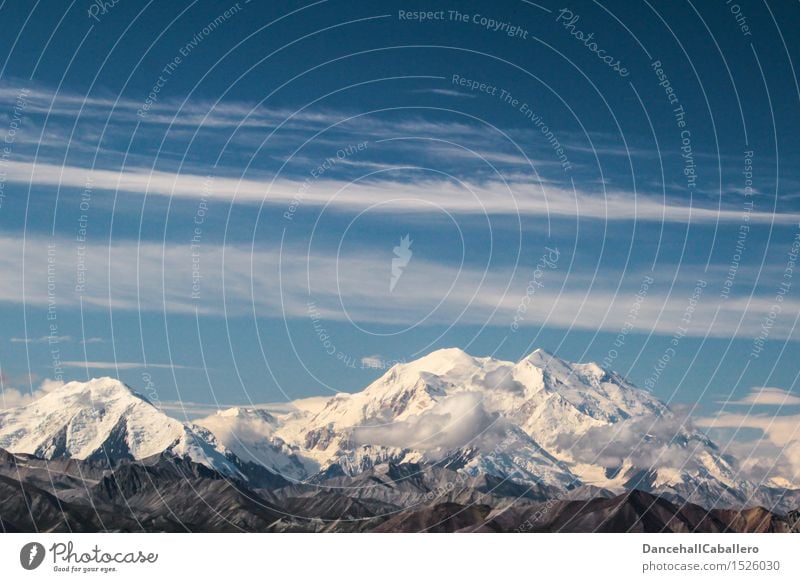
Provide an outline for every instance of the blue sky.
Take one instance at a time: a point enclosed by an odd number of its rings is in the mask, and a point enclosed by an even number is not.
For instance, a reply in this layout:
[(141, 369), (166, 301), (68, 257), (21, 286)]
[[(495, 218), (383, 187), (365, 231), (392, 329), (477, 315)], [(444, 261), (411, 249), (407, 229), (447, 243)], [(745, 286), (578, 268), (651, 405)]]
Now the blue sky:
[[(798, 108), (796, 5), (743, 3), (747, 32), (724, 3), (571, 3), (317, 3), (270, 7), (255, 2), (119, 3), (102, 11), (86, 1), (60, 7), (6, 2), (0, 10), (9, 33), (0, 38), (0, 131), (5, 139), (0, 162), (1, 364), (5, 386), (33, 391), (44, 378), (113, 375), (168, 402), (223, 403), (270, 402), (362, 388), (391, 365), (449, 345), (514, 361), (539, 346), (570, 360), (603, 362), (665, 399), (712, 413), (725, 398), (743, 399), (755, 386), (797, 391), (798, 283), (785, 276), (799, 229)], [(408, 234), (412, 253), (391, 290), (393, 251)], [(598, 57), (599, 50), (624, 64), (624, 76)], [(441, 16), (421, 22), (403, 14), (424, 9)], [(773, 307), (783, 281), (790, 283), (776, 314)]]

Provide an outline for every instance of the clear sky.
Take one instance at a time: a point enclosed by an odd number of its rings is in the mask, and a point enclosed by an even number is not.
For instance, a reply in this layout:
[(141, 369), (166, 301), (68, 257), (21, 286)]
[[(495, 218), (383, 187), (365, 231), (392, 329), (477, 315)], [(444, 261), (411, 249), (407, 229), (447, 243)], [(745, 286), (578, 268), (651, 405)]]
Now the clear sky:
[(798, 44), (796, 3), (719, 2), (502, 2), (149, 2), (6, 3), (0, 4), (0, 154), (0, 337), (3, 386), (29, 392), (45, 378), (79, 379), (111, 374), (165, 402), (228, 403), (268, 402), (361, 389), (390, 366), (447, 345), (515, 361), (538, 346), (571, 361), (598, 361), (666, 400), (716, 411), (722, 399), (743, 399), (754, 387), (797, 388), (799, 282), (791, 260), (800, 218)]

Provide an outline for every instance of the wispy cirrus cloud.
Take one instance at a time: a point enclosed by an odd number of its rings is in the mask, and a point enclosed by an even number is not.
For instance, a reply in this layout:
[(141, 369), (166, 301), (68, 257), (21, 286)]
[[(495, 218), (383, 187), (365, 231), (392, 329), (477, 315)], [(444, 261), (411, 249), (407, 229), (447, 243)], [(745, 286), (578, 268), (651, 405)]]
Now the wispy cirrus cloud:
[[(370, 141), (373, 158), (343, 160), (341, 165), (381, 170), (410, 170), (398, 159), (433, 161), (434, 168), (454, 167), (461, 182), (441, 179), (387, 178), (384, 172), (358, 181), (318, 179), (310, 189), (303, 190), (303, 177), (291, 176), (291, 164), (277, 177), (258, 162), (244, 175), (241, 166), (227, 167), (218, 164), (212, 189), (218, 200), (247, 204), (287, 205), (303, 191), (302, 205), (357, 212), (378, 201), (377, 212), (428, 212), (435, 206), (454, 214), (514, 214), (616, 221), (631, 220), (683, 223), (743, 222), (741, 201), (718, 204), (706, 197), (665, 196), (660, 187), (636, 192), (622, 188), (591, 187), (600, 176), (577, 174), (574, 187), (540, 137), (529, 139), (538, 131), (524, 125), (513, 129), (492, 128), (466, 116), (443, 119), (426, 119), (424, 107), (408, 109), (402, 116), (313, 108), (296, 110), (252, 102), (191, 100), (187, 102), (161, 100), (147, 114), (145, 124), (138, 113), (142, 102), (109, 94), (83, 95), (56, 91), (49, 87), (30, 85), (25, 113), (37, 119), (25, 121), (33, 125), (17, 135), (18, 146), (30, 139), (30, 149), (20, 148), (4, 167), (7, 182), (37, 187), (92, 188), (144, 195), (197, 199), (208, 176), (188, 171), (153, 169), (165, 165), (146, 162), (171, 160), (170, 148), (186, 149), (194, 139), (201, 139), (203, 152), (246, 145), (241, 152), (248, 160), (256, 150), (281, 161), (294, 150), (299, 159), (308, 154), (312, 166), (350, 142)], [(599, 141), (564, 146), (577, 157), (583, 155), (590, 167), (597, 164), (596, 155), (641, 156), (641, 150), (618, 143), (616, 136), (593, 136)], [(800, 222), (800, 214), (789, 212), (770, 213), (767, 206), (748, 213), (750, 222), (788, 224)], [(144, 152), (123, 147), (134, 133), (152, 136)], [(0, 85), (0, 98), (14, 99), (23, 81)], [(90, 168), (93, 159), (110, 148), (114, 156), (100, 156), (107, 166)], [(185, 168), (199, 168), (209, 164), (189, 155)], [(553, 174), (534, 176), (533, 169), (555, 167), (556, 183)], [(121, 170), (114, 166), (112, 159), (140, 165)], [(538, 144), (534, 156), (518, 144)], [(502, 178), (493, 175), (492, 163), (502, 167)], [(65, 152), (82, 154), (83, 165)], [(452, 88), (433, 88), (427, 91), (452, 92)], [(565, 141), (574, 141), (576, 136), (565, 131)], [(165, 148), (165, 152), (151, 150), (157, 144)]]
[[(47, 335), (33, 338), (29, 337), (13, 337), (8, 340), (12, 343), (23, 344), (39, 344), (62, 343), (75, 341), (73, 337), (68, 335)], [(98, 344), (105, 343), (104, 339), (100, 337), (89, 337), (80, 340), (79, 343), (83, 345)]]
[(739, 406), (789, 406), (800, 405), (800, 396), (780, 388), (770, 387), (754, 387), (747, 395), (737, 400), (719, 402), (726, 405)]
[(448, 97), (463, 98), (474, 98), (477, 96), (473, 93), (470, 93), (466, 91), (460, 91), (452, 89), (440, 88), (430, 88), (428, 89), (424, 89), (414, 90), (415, 93), (432, 94), (436, 95), (440, 95)]
[(611, 190), (595, 192), (561, 188), (551, 184), (494, 181), (458, 182), (451, 180), (425, 180), (403, 181), (371, 178), (357, 181), (318, 180), (305, 189), (302, 181), (282, 178), (274, 180), (265, 177), (230, 177), (153, 171), (141, 168), (118, 171), (30, 162), (9, 162), (5, 168), (7, 181), (42, 186), (83, 189), (90, 185), (92, 189), (129, 192), (136, 194), (198, 200), (203, 196), (213, 196), (215, 200), (248, 205), (261, 204), (283, 206), (295, 203), (311, 207), (358, 212), (371, 207), (375, 213), (407, 212), (428, 213), (437, 208), (452, 214), (516, 215), (594, 219), (608, 221), (632, 220), (683, 223), (752, 222), (794, 224), (800, 221), (800, 214), (748, 211), (746, 219), (741, 207), (728, 206), (720, 208), (700, 207), (648, 195), (635, 196), (628, 192)]
[(70, 368), (81, 368), (93, 370), (120, 370), (143, 369), (149, 368), (158, 369), (191, 369), (190, 367), (176, 364), (148, 363), (140, 362), (110, 361), (87, 361), (76, 360), (72, 361), (65, 361), (61, 362), (62, 366)]
[(366, 356), (362, 357), (360, 361), (363, 366), (369, 368), (380, 369), (386, 367), (386, 359), (379, 355), (375, 354), (375, 355)]
[[(319, 249), (309, 254), (307, 249), (288, 246), (280, 250), (204, 244), (198, 262), (188, 244), (127, 241), (89, 245), (82, 250), (81, 259), (90, 267), (80, 293), (75, 290), (76, 259), (75, 241), (28, 236), (24, 249), (18, 238), (0, 237), (0, 268), (6, 275), (0, 281), (0, 301), (46, 307), (54, 290), (58, 308), (106, 309), (170, 313), (248, 315), (255, 311), (258, 316), (310, 319), (309, 302), (320, 318), (335, 321), (353, 320), (395, 326), (412, 323), (509, 325), (525, 306), (519, 326), (542, 326), (618, 331), (625, 323), (642, 280), (640, 272), (606, 272), (601, 280), (562, 269), (551, 269), (532, 300), (525, 301), (532, 274), (529, 266), (495, 265), (488, 269), (443, 263), (417, 252), (393, 293), (390, 289), (391, 249), (361, 249), (338, 257), (334, 249)], [(696, 309), (686, 335), (722, 337), (756, 337), (775, 300), (766, 292), (761, 295), (733, 296), (723, 301), (709, 294), (703, 297), (703, 308)], [(674, 288), (654, 285), (637, 309), (637, 331), (672, 335), (684, 314), (696, 279), (694, 271), (677, 276)], [(787, 339), (797, 334), (788, 315), (774, 320), (770, 339)], [(53, 256), (57, 268), (55, 286), (48, 287), (48, 251)], [(800, 310), (796, 300), (786, 299), (782, 305), (786, 314)], [(708, 280), (708, 286), (721, 288), (724, 272)], [(195, 268), (200, 268), (200, 284), (195, 288)], [(22, 276), (21, 261), (26, 261), (24, 282)], [(618, 293), (615, 286), (621, 278), (623, 283)]]
[(35, 344), (58, 343), (72, 341), (72, 337), (67, 335), (57, 335), (51, 336), (42, 336), (34, 338), (20, 337), (13, 337), (8, 340), (12, 343)]

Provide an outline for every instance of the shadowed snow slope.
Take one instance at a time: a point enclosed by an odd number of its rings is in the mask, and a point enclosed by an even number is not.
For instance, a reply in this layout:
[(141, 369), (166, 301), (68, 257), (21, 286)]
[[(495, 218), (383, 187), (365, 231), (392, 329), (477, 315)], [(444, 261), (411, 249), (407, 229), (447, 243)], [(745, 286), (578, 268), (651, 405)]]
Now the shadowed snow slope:
[(121, 460), (141, 460), (164, 452), (191, 459), (230, 476), (240, 476), (235, 467), (217, 447), (211, 434), (204, 430), (186, 425), (165, 415), (143, 397), (130, 390), (125, 384), (110, 378), (98, 378), (85, 383), (75, 382), (68, 383), (26, 406), (0, 411), (0, 447), (16, 453), (25, 453), (48, 459), (68, 457), (106, 461), (111, 465)]
[[(261, 434), (291, 446), (294, 454), (316, 464), (325, 475), (353, 475), (385, 463), (434, 463), (454, 468), (471, 476), (485, 474), (565, 491), (586, 485), (615, 492), (638, 488), (710, 505), (737, 505), (767, 502), (773, 493), (739, 478), (733, 460), (722, 456), (711, 441), (649, 392), (638, 389), (620, 376), (593, 363), (571, 364), (539, 349), (517, 363), (471, 356), (461, 350), (453, 348), (436, 351), (415, 361), (397, 365), (359, 393), (335, 395), (314, 408), (279, 414), (248, 443), (242, 434), (240, 444), (257, 452)], [(216, 433), (219, 422), (198, 421)]]
[(275, 473), (290, 481), (317, 480), (358, 474), (386, 464), (416, 463), (446, 467), (471, 478), (487, 476), (531, 486), (544, 495), (563, 495), (578, 488), (616, 492), (638, 488), (707, 506), (769, 504), (783, 490), (772, 483), (757, 485), (739, 478), (735, 460), (720, 454), (715, 444), (657, 398), (593, 363), (571, 364), (539, 349), (518, 362), (471, 356), (457, 348), (436, 351), (415, 361), (396, 365), (362, 391), (314, 400), (314, 405), (285, 405), (279, 411), (240, 407), (222, 411), (188, 425), (170, 418), (115, 379), (101, 378), (85, 383), (71, 382), (26, 406), (0, 412), (0, 448), (47, 458), (70, 457), (81, 459), (141, 459), (163, 453), (187, 458), (255, 485), (274, 482)]

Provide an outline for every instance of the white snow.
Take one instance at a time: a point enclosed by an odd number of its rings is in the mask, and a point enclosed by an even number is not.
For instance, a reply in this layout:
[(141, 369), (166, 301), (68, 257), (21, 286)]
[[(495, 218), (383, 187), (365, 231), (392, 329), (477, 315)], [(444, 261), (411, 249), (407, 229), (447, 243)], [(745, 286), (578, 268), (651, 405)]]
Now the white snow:
[(127, 386), (115, 379), (104, 377), (85, 382), (70, 382), (25, 406), (0, 411), (0, 447), (15, 453), (33, 454), (47, 458), (62, 456), (83, 459), (96, 456), (114, 461), (125, 458), (142, 459), (165, 452), (188, 457), (193, 460), (230, 475), (239, 475), (234, 467), (207, 437), (196, 433), (192, 428), (164, 414), (145, 399), (131, 391)]
[(708, 495), (733, 495), (753, 488), (737, 479), (736, 471), (704, 435), (687, 428), (660, 400), (594, 363), (572, 364), (539, 349), (517, 362), (472, 356), (457, 348), (438, 350), (415, 361), (396, 365), (360, 392), (305, 399), (264, 408), (234, 407), (187, 425), (168, 417), (117, 380), (102, 378), (85, 383), (72, 382), (23, 407), (0, 411), (0, 448), (49, 457), (60, 455), (84, 458), (103, 452), (140, 459), (163, 452), (185, 456), (230, 475), (238, 475), (229, 457), (233, 456), (245, 463), (257, 463), (292, 480), (303, 480), (335, 464), (351, 475), (385, 462), (425, 462), (458, 459), (460, 470), (471, 475), (487, 474), (562, 488), (586, 484), (618, 491), (636, 472), (649, 471), (655, 491), (683, 492), (703, 491)]

